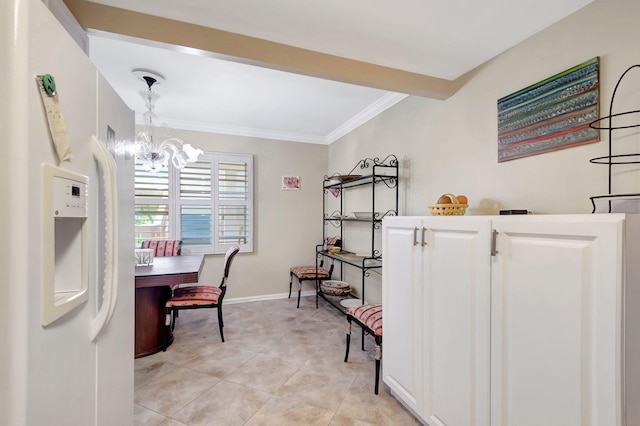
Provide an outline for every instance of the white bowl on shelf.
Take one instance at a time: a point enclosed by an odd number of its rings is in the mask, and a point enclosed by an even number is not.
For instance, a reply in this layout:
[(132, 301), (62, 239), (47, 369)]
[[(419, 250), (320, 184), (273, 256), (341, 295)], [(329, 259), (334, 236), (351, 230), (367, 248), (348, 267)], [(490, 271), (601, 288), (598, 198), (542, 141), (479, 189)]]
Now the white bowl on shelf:
[(359, 299), (352, 298), (348, 298), (340, 301), (340, 305), (341, 305), (346, 308), (356, 307), (362, 305), (362, 301)]
[(372, 220), (374, 217), (375, 213), (371, 212), (353, 212), (353, 216), (354, 215), (356, 219), (365, 220)]

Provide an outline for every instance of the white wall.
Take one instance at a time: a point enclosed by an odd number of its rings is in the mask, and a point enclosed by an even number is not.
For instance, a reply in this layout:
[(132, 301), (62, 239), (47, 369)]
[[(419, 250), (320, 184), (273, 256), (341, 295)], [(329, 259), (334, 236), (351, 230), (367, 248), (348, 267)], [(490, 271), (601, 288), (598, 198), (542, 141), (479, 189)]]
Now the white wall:
[[(629, 66), (640, 63), (639, 36), (640, 1), (635, 0), (597, 0), (590, 5), (518, 45), (468, 74), (462, 88), (448, 100), (439, 101), (415, 97), (408, 98), (331, 145), (329, 149), (329, 172), (347, 170), (362, 157), (381, 156), (394, 152), (401, 161), (401, 215), (428, 215), (430, 206), (443, 193), (466, 194), (471, 204), (466, 214), (497, 214), (500, 209), (527, 209), (537, 213), (591, 213), (590, 196), (607, 194), (607, 166), (589, 164), (589, 158), (608, 155), (608, 133), (601, 132), (601, 142), (497, 164), (497, 100), (505, 96), (596, 56), (600, 56), (600, 115), (607, 115), (613, 87), (620, 76)], [(621, 110), (640, 109), (640, 71), (637, 71), (615, 98)], [(639, 173), (629, 171), (616, 173), (614, 192), (640, 192)], [(640, 152), (637, 131), (635, 136), (617, 140), (618, 145), (633, 152)], [(373, 298), (380, 280), (374, 279), (368, 293)], [(349, 272), (348, 282), (360, 282), (357, 274)], [(636, 116), (635, 122), (640, 124), (640, 116)]]

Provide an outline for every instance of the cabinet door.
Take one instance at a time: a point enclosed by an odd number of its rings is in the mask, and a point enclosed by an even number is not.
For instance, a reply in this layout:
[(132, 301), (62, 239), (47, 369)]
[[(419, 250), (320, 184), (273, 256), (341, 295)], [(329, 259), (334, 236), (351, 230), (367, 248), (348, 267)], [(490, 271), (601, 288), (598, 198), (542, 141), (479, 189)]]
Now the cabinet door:
[(396, 217), (384, 219), (382, 243), (383, 253), (382, 294), (383, 316), (383, 379), (397, 398), (418, 415), (422, 417), (423, 397), (423, 347), (421, 315), (422, 285), (422, 247), (420, 242), (421, 236), (422, 220), (418, 218)]
[(620, 425), (621, 314), (620, 310), (622, 270), (622, 219), (601, 219), (595, 215), (570, 215), (528, 218), (533, 220), (496, 219), (493, 226), (498, 231), (497, 254), (492, 261), (492, 367), (491, 372), (492, 426), (540, 426)]
[(424, 221), (428, 231), (427, 244), (424, 248), (424, 294), (423, 313), (425, 352), (425, 419), (431, 426), (489, 426), (490, 416), (490, 280), (491, 219), (432, 217)]

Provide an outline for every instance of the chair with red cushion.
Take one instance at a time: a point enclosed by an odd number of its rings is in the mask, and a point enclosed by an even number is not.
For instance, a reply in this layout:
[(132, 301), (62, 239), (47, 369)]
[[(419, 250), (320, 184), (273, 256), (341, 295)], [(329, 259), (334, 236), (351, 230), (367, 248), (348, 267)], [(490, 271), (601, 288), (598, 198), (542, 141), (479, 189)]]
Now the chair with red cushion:
[[(290, 268), (289, 298), (291, 297), (293, 281), (294, 276), (298, 282), (298, 293), (297, 308), (299, 308), (301, 295), (302, 281), (314, 281), (316, 289), (316, 308), (318, 308), (318, 293), (320, 289), (320, 282), (326, 280), (330, 280), (333, 272), (334, 265), (332, 264), (328, 270), (324, 268), (324, 258), (321, 258), (320, 265), (296, 266)], [(337, 237), (331, 237), (327, 239), (329, 246), (340, 244), (340, 239)], [(316, 248), (316, 252), (323, 246), (319, 245)]]
[(313, 266), (297, 266), (290, 268), (290, 279), (289, 298), (291, 297), (293, 278), (295, 277), (298, 282), (298, 293), (297, 308), (299, 308), (301, 295), (302, 281), (314, 281), (316, 285), (316, 309), (318, 306), (317, 292), (319, 291), (319, 283), (322, 281), (331, 279), (334, 266), (332, 263), (329, 270), (324, 269), (322, 261), (319, 266), (311, 265)]
[(348, 308), (346, 312), (347, 316), (347, 321), (346, 352), (344, 362), (348, 362), (351, 332), (351, 325), (352, 321), (359, 325), (363, 331), (363, 351), (364, 349), (364, 333), (369, 334), (373, 336), (375, 341), (375, 394), (378, 394), (381, 353), (382, 331), (382, 305), (378, 304), (365, 304), (360, 306)]
[(170, 326), (172, 330), (175, 326), (176, 315), (179, 310), (189, 309), (210, 308), (217, 308), (218, 322), (221, 339), (224, 342), (222, 307), (223, 300), (226, 292), (227, 284), (231, 265), (236, 255), (240, 249), (238, 246), (232, 246), (227, 251), (225, 256), (223, 277), (219, 286), (214, 286), (200, 285), (181, 287), (175, 289), (173, 296), (165, 303), (166, 315), (167, 319), (166, 324), (166, 334), (165, 345), (162, 350), (165, 352), (169, 341)]

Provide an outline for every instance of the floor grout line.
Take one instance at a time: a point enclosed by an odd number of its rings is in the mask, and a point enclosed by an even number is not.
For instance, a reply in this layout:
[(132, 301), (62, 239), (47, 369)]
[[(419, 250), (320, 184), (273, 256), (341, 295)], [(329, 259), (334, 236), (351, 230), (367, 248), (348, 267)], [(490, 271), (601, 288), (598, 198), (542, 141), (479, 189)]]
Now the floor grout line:
[[(302, 299), (300, 310), (295, 308), (295, 299), (282, 299), (225, 305), (225, 343), (220, 341), (215, 310), (184, 311), (174, 333), (176, 339), (167, 351), (136, 360), (136, 378), (146, 383), (136, 389), (136, 398), (143, 409), (138, 411), (136, 426), (175, 424), (190, 426), (205, 424), (202, 419), (215, 414), (216, 424), (235, 424), (252, 425), (271, 424), (275, 419), (279, 425), (320, 424), (330, 426), (356, 422), (363, 425), (419, 425), (417, 421), (381, 387), (380, 395), (373, 396), (374, 362), (368, 350), (361, 351), (361, 337), (353, 335), (349, 363), (344, 363), (345, 334), (336, 332), (344, 329), (343, 316), (331, 307), (321, 304), (318, 310), (302, 304), (312, 302), (313, 295)], [(181, 368), (190, 371), (196, 383), (181, 383), (182, 395), (172, 395), (171, 386)], [(210, 386), (205, 386), (208, 377), (216, 382)], [(160, 414), (171, 410), (171, 417)]]

